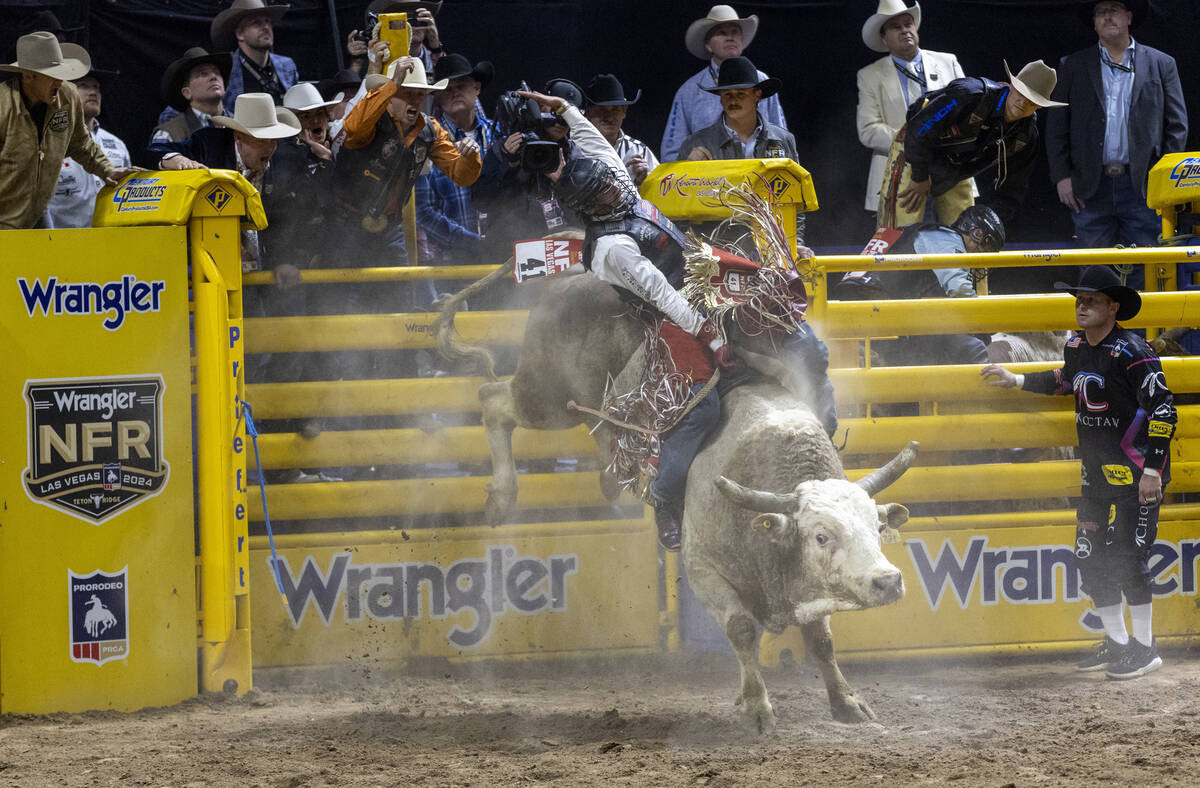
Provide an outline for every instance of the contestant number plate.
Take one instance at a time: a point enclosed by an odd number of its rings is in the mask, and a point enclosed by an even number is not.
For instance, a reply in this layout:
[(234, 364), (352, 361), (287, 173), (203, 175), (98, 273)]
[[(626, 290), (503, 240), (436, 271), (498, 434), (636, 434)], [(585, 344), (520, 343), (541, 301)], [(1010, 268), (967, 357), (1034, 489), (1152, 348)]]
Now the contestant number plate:
[(534, 239), (514, 242), (514, 278), (519, 283), (560, 273), (575, 264), (582, 262), (583, 241), (578, 239)]

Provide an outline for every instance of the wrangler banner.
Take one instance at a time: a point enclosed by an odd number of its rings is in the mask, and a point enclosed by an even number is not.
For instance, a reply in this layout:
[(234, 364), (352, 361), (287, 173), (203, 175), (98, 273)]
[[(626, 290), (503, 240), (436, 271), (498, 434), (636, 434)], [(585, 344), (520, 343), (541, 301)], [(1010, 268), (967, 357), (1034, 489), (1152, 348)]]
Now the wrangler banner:
[[(1075, 526), (1073, 522), (1059, 525), (904, 533), (899, 543), (883, 545), (886, 556), (904, 573), (905, 598), (887, 607), (834, 615), (832, 625), (842, 658), (952, 653), (978, 649), (991, 653), (1040, 649), (1070, 649), (1093, 644), (1104, 636), (1102, 626), (1082, 588), (1075, 562)], [(1154, 633), (1160, 641), (1196, 636), (1195, 613), (1198, 596), (1197, 560), (1200, 548), (1193, 522), (1162, 522), (1148, 562), (1154, 580)], [(764, 636), (761, 660), (772, 665), (784, 649), (803, 654), (803, 645), (798, 630), (792, 629), (777, 637)]]
[(251, 576), (255, 667), (341, 663), (354, 660), (395, 662), (414, 657), (558, 656), (659, 650), (659, 573), (653, 525), (641, 519), (609, 521), (277, 537), (283, 601), (271, 575), (271, 554), (258, 538), (251, 546)]
[(187, 256), (187, 234), (183, 226), (0, 232), (0, 329), (6, 361), (0, 367), (0, 606), (0, 712), (30, 713), (170, 704), (195, 693), (195, 593)]

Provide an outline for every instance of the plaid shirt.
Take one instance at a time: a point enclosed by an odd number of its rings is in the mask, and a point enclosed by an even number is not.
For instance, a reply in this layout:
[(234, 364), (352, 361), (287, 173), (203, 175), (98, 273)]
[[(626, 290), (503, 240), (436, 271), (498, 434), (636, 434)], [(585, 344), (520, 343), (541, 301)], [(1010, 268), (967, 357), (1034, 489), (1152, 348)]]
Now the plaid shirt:
[[(471, 252), (478, 248), (479, 240), (479, 217), (472, 195), (472, 187), (457, 186), (445, 173), (435, 167), (420, 175), (415, 186), (416, 217), (421, 239), (419, 248), (422, 261), (434, 264), (452, 262), (444, 258), (457, 252)], [(470, 134), (480, 146), (481, 153), (486, 154), (492, 144), (493, 130), (489, 120), (477, 112), (476, 127), (469, 131), (458, 128), (448, 117), (442, 117), (439, 122), (455, 142)]]

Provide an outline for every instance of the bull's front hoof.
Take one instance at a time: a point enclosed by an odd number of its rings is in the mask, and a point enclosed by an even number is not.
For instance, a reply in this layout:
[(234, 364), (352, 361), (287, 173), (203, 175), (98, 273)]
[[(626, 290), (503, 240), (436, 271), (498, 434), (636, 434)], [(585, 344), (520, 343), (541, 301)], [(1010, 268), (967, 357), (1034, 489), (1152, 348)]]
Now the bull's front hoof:
[(876, 716), (867, 703), (851, 693), (839, 703), (831, 704), (833, 718), (838, 722), (850, 724), (860, 724), (875, 720)]
[(496, 526), (504, 524), (511, 515), (514, 507), (515, 497), (508, 494), (501, 493), (493, 489), (489, 485), (487, 498), (485, 506), (485, 519), (491, 525)]
[(746, 703), (743, 698), (742, 708), (743, 718), (750, 729), (760, 735), (772, 734), (776, 728), (776, 717), (770, 702), (765, 700), (760, 703)]

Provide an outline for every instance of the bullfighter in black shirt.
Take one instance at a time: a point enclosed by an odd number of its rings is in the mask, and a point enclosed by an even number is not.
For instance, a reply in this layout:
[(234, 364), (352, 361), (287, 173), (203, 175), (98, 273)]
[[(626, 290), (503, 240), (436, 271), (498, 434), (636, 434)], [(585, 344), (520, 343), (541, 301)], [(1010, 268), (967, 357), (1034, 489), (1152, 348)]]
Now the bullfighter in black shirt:
[[(1154, 644), (1151, 622), (1152, 594), (1148, 556), (1156, 539), (1162, 490), (1169, 481), (1169, 444), (1178, 418), (1158, 357), (1141, 337), (1116, 323), (1131, 318), (1140, 310), (1141, 298), (1136, 291), (1123, 285), (1108, 267), (1094, 266), (1082, 270), (1078, 285), (1055, 284), (1076, 296), (1076, 319), (1081, 330), (1066, 342), (1063, 368), (1017, 376), (996, 364), (984, 366), (981, 374), (993, 385), (1049, 394), (1075, 394), (1076, 422), (1082, 465), (1082, 497), (1077, 513), (1075, 554), (1083, 585), (1104, 625), (1106, 637), (1097, 652), (1077, 664), (1078, 671), (1107, 670), (1108, 678), (1134, 679), (1162, 666)], [(1123, 603), (1129, 603), (1132, 637), (1125, 629)]]

